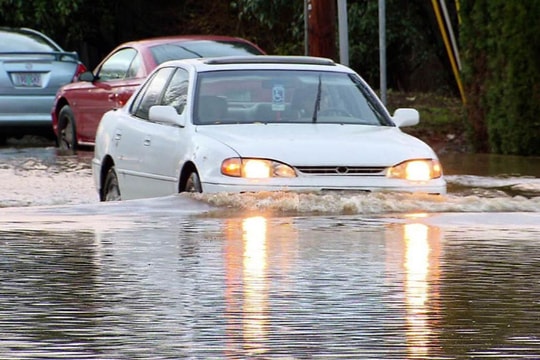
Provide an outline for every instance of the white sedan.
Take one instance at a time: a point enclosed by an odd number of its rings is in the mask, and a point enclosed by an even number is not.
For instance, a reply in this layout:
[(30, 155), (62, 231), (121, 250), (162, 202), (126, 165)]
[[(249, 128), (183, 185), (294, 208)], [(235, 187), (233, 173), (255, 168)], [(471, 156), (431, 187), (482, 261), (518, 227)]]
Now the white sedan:
[(316, 191), (334, 190), (418, 192), (436, 194), (446, 194), (446, 184), (438, 157), (426, 143), (401, 131), (400, 127), (418, 124), (419, 114), (415, 109), (399, 109), (391, 116), (369, 86), (352, 69), (323, 58), (295, 56), (250, 56), (181, 60), (164, 63), (154, 70), (123, 108), (106, 112), (98, 128), (92, 164), (95, 184), (102, 201), (163, 196), (185, 191), (198, 192)]

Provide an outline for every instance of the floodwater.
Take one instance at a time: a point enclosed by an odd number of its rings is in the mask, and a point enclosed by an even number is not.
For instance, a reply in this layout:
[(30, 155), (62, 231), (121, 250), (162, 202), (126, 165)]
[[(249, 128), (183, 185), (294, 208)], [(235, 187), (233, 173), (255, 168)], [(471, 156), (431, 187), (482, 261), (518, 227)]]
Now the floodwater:
[(337, 193), (319, 194), (270, 193), (233, 195), (183, 194), (161, 198), (100, 204), (91, 179), (90, 153), (59, 155), (54, 148), (0, 148), (0, 274), (0, 359), (373, 359), (540, 359), (540, 159), (448, 153), (441, 159), (449, 182), (448, 196)]

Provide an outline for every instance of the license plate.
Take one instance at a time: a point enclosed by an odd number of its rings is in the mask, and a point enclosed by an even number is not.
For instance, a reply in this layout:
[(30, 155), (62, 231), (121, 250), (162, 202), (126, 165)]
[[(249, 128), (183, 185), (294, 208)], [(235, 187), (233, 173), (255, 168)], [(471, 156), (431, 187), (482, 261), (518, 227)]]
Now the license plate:
[(42, 85), (42, 78), (40, 73), (32, 73), (26, 72), (28, 73), (13, 73), (13, 81), (16, 86), (25, 87), (41, 87)]

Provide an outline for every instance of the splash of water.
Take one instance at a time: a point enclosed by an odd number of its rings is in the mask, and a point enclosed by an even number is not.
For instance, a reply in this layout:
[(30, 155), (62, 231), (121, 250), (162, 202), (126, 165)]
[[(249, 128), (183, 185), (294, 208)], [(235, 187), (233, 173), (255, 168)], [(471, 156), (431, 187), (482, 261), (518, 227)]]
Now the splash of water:
[(540, 197), (509, 196), (485, 197), (474, 195), (463, 196), (450, 194), (445, 196), (420, 194), (396, 193), (346, 193), (342, 192), (320, 193), (267, 192), (263, 193), (253, 193), (233, 194), (229, 193), (213, 194), (193, 194), (194, 198), (220, 208), (242, 209), (248, 211), (264, 211), (284, 213), (311, 214), (368, 214), (424, 212), (432, 213), (449, 212), (540, 212)]

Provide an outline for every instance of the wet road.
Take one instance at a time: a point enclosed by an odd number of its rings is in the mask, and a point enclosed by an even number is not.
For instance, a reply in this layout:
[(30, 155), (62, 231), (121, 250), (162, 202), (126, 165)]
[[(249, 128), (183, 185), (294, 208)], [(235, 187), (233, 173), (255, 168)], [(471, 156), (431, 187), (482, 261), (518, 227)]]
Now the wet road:
[[(0, 151), (0, 182), (4, 189), (11, 186), (19, 192), (2, 196), (0, 212), (0, 334), (0, 359), (465, 359), (540, 359), (540, 206), (538, 178), (521, 170), (494, 174), (460, 173), (457, 167), (450, 174), (452, 193), (443, 198), (400, 195), (331, 194), (323, 195), (264, 194), (240, 196), (174, 196), (157, 199), (101, 204), (97, 202), (84, 155), (56, 157), (49, 152), (15, 154)], [(25, 185), (42, 190), (35, 198)], [(57, 185), (47, 197), (49, 181)]]

